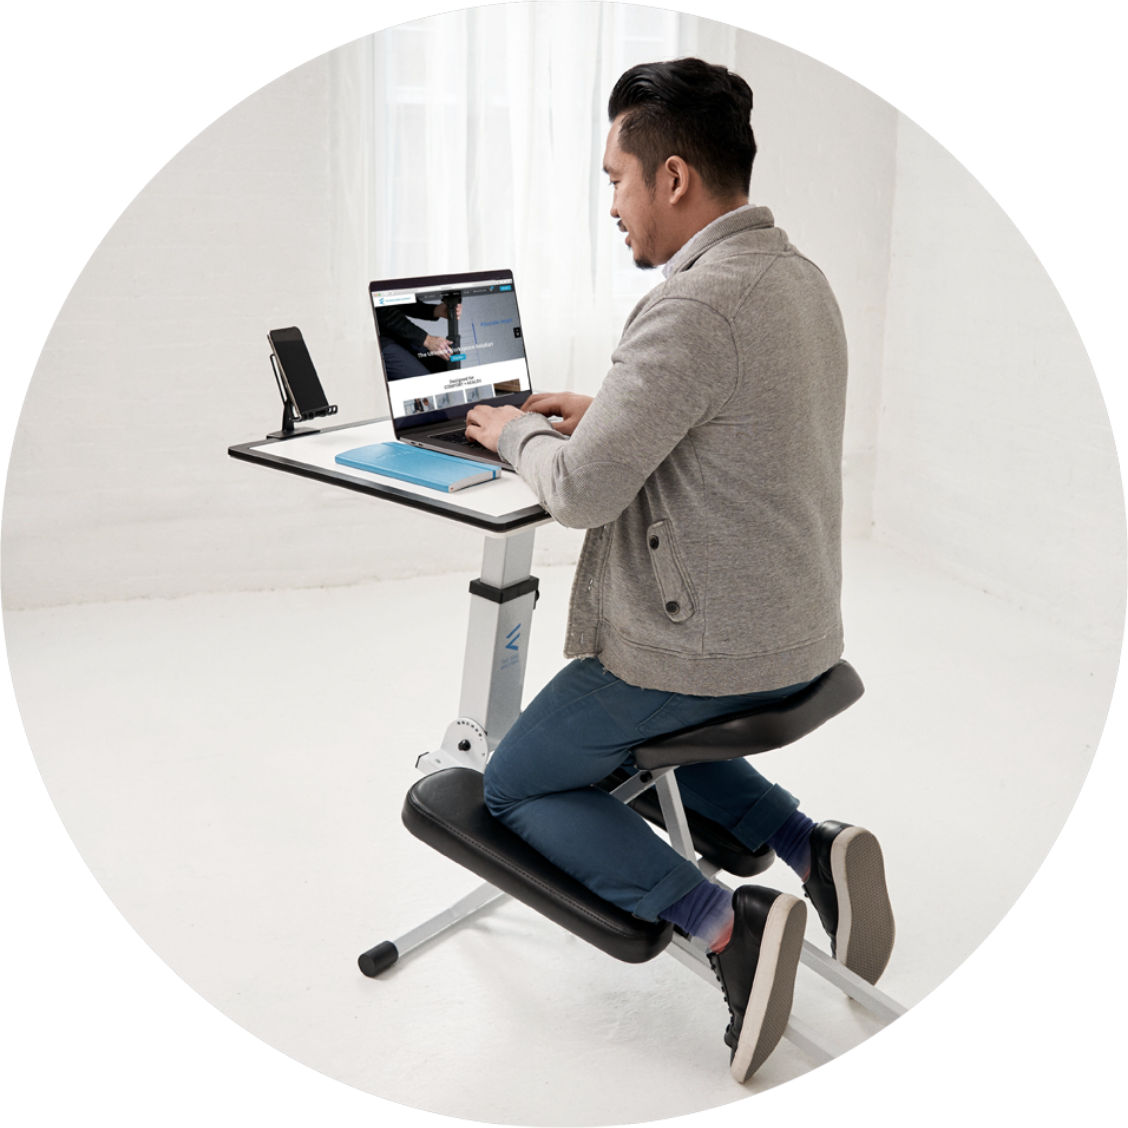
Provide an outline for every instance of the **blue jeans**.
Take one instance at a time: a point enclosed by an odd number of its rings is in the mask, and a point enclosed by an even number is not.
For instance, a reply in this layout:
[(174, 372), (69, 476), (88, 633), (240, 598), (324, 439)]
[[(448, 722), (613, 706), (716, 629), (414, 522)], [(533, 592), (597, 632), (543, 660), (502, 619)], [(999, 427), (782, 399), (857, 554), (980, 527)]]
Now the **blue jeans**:
[[(485, 800), (491, 813), (544, 856), (605, 899), (643, 919), (652, 920), (703, 880), (699, 869), (656, 834), (639, 814), (593, 785), (621, 766), (632, 768), (632, 749), (649, 739), (795, 692), (808, 682), (770, 691), (722, 697), (700, 697), (634, 687), (607, 672), (596, 658), (573, 660), (530, 703), (491, 756), (484, 773)], [(678, 767), (677, 778), (684, 804), (725, 827), (752, 850), (762, 846), (798, 807), (798, 799), (763, 777), (743, 759)]]

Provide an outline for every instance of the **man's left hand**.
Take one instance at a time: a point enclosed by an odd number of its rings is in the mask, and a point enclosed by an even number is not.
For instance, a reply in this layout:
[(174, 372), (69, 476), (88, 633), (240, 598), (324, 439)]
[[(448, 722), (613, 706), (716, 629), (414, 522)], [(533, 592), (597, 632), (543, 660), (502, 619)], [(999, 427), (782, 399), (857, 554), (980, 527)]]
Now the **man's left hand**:
[(492, 407), (485, 405), (479, 405), (471, 409), (466, 418), (466, 436), (496, 453), (502, 429), (510, 420), (522, 417), (523, 413), (520, 409), (512, 406)]

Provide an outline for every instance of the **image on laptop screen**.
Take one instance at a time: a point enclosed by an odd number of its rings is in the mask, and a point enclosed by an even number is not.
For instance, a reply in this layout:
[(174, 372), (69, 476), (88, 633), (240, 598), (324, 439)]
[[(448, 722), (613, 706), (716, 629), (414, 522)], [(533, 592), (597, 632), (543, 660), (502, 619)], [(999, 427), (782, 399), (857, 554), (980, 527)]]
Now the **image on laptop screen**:
[(511, 274), (506, 271), (398, 280), (371, 283), (370, 291), (391, 411), (397, 428), (463, 416), (479, 401), (521, 403), (531, 389), (515, 289)]

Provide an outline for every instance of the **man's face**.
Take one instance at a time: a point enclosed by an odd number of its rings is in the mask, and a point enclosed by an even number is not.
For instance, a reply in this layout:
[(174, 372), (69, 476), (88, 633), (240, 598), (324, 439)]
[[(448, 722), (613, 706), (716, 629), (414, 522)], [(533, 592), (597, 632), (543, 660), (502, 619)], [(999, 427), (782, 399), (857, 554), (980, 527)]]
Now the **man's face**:
[(626, 232), (626, 245), (631, 249), (635, 263), (640, 269), (651, 269), (669, 259), (668, 254), (663, 257), (661, 230), (661, 212), (657, 204), (655, 191), (647, 185), (639, 159), (619, 148), (618, 139), (622, 118), (621, 114), (612, 124), (607, 141), (604, 159), (604, 169), (614, 190), (610, 215), (618, 221), (619, 230)]

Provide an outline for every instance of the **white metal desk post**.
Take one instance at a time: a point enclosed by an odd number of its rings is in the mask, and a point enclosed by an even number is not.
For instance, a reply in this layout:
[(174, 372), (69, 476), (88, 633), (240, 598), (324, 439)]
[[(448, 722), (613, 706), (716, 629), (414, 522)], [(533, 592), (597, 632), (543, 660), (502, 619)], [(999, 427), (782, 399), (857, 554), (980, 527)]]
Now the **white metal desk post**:
[(439, 750), (421, 755), (416, 766), (426, 774), (456, 765), (483, 770), (489, 755), (520, 714), (524, 678), (533, 611), (537, 595), (537, 580), (531, 574), (535, 527), (501, 537), (485, 536), (481, 576), (470, 584), (471, 605), (463, 669), (458, 718), (449, 725)]
[[(426, 774), (457, 764), (483, 771), (488, 755), (519, 715), (537, 581), (530, 574), (536, 526), (550, 520), (528, 487), (514, 475), (505, 475), (484, 489), (473, 488), (449, 497), (428, 489), (341, 466), (334, 461), (337, 454), (367, 443), (392, 441), (396, 437), (389, 418), (340, 425), (287, 438), (237, 444), (227, 451), (232, 458), (357, 492), (477, 527), (485, 533), (481, 576), (471, 584), (472, 596), (458, 717), (448, 727), (439, 750), (421, 755), (416, 764)], [(394, 942), (384, 942), (373, 949), (370, 969), (374, 974), (393, 965), (398, 957), (505, 894), (486, 884), (443, 913)]]
[[(528, 645), (538, 585), (531, 573), (535, 528), (527, 528), (504, 537), (485, 536), (481, 577), (470, 585), (471, 605), (463, 669), (458, 717), (448, 727), (439, 750), (425, 753), (417, 759), (417, 768), (426, 774), (457, 766), (483, 771), (488, 757), (520, 714)], [(448, 909), (390, 942), (384, 941), (365, 955), (365, 974), (377, 975), (410, 951), (446, 931), (490, 903), (509, 895), (485, 882)]]

